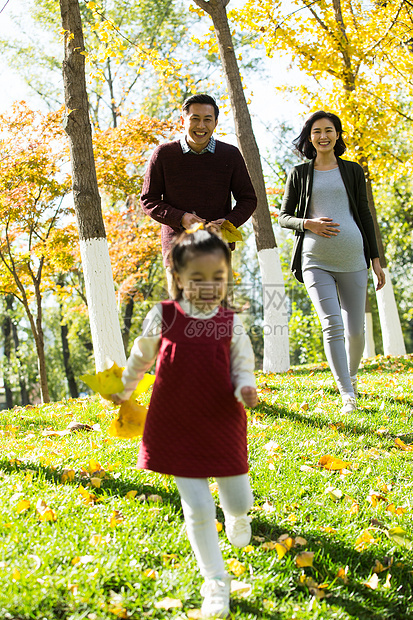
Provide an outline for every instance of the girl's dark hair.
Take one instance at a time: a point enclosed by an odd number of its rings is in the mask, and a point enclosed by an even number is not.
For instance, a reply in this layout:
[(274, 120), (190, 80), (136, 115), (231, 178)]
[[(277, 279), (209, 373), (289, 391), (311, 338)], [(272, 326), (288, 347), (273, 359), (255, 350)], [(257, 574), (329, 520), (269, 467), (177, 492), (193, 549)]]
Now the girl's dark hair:
[(309, 139), (311, 134), (312, 127), (315, 122), (323, 118), (331, 120), (339, 136), (334, 147), (334, 152), (336, 156), (340, 156), (346, 151), (346, 145), (342, 137), (343, 131), (341, 121), (338, 116), (332, 113), (320, 110), (312, 114), (306, 121), (300, 134), (293, 142), (294, 145), (297, 151), (309, 159), (315, 158), (317, 153), (315, 148)]
[[(169, 254), (169, 258), (172, 274), (178, 273), (185, 268), (189, 260), (195, 256), (203, 254), (207, 254), (219, 251), (223, 251), (226, 262), (230, 267), (231, 259), (231, 251), (226, 242), (214, 233), (206, 229), (199, 229), (193, 232), (183, 232), (180, 236), (175, 239)], [(182, 298), (182, 290), (177, 287), (174, 277), (173, 295), (174, 299), (178, 300)]]

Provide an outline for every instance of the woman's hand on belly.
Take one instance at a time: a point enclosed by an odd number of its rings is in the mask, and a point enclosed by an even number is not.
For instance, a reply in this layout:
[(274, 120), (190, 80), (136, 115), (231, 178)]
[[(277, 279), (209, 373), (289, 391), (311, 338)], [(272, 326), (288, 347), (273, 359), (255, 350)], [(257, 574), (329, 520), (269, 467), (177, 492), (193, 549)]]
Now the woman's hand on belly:
[(320, 236), (329, 238), (332, 236), (336, 236), (340, 232), (338, 223), (336, 223), (330, 218), (320, 217), (322, 218), (306, 219), (304, 221), (304, 229), (307, 229), (316, 234)]

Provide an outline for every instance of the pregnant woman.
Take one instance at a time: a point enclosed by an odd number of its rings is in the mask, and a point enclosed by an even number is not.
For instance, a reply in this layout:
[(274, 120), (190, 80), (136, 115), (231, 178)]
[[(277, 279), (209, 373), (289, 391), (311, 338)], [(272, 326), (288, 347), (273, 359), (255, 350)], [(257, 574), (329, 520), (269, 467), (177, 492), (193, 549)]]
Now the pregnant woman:
[(334, 114), (319, 110), (308, 119), (294, 144), (297, 150), (310, 161), (294, 167), (289, 173), (279, 220), (280, 226), (296, 231), (291, 268), (296, 278), (304, 284), (318, 314), (322, 327), (325, 352), (343, 402), (343, 414), (356, 410), (357, 385), (356, 376), (364, 348), (364, 317), (367, 282), (367, 270), (371, 263), (377, 278), (376, 291), (385, 285), (385, 275), (380, 265), (372, 217), (368, 205), (364, 173), (361, 165), (340, 158), (346, 148), (342, 135), (342, 125), (340, 119)]

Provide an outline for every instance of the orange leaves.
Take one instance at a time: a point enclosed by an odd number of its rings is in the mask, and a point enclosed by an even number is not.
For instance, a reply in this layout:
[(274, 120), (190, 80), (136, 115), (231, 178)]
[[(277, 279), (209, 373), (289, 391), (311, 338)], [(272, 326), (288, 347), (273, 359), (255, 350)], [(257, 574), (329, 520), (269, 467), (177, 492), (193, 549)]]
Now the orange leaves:
[(379, 502), (384, 501), (386, 501), (386, 498), (384, 496), (373, 491), (370, 491), (369, 495), (367, 497), (366, 501), (370, 503), (373, 507), (377, 506)]
[(318, 466), (319, 466), (331, 471), (339, 471), (348, 467), (350, 464), (349, 462), (343, 461), (340, 459), (328, 454), (321, 457), (318, 462)]
[(407, 452), (413, 451), (413, 445), (407, 444), (403, 442), (400, 438), (396, 438), (394, 444), (400, 449)]

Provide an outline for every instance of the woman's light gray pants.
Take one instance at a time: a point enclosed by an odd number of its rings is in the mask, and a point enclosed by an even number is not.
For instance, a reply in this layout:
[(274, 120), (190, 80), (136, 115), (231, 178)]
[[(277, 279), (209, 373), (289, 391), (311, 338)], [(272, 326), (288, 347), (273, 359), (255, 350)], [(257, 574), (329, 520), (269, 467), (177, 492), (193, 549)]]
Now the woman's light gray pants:
[(333, 272), (318, 268), (308, 268), (303, 273), (304, 284), (313, 303), (321, 323), (323, 334), (324, 347), (327, 359), (341, 395), (355, 396), (349, 377), (355, 377), (357, 372), (364, 348), (364, 322), (367, 280), (367, 269), (354, 272)]

